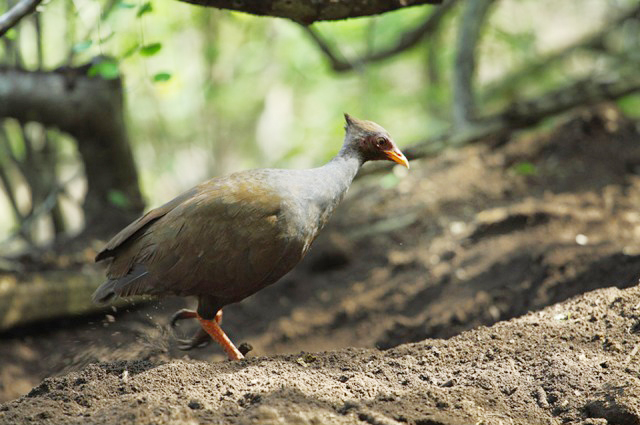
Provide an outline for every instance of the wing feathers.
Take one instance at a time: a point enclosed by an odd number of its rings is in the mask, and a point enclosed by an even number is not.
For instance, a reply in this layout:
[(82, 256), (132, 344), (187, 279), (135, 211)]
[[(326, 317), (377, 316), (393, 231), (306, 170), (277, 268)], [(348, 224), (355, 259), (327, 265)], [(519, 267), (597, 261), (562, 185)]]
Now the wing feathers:
[(130, 239), (135, 239), (135, 236), (145, 228), (157, 220), (162, 217), (181, 204), (195, 195), (200, 190), (198, 185), (161, 206), (149, 212), (127, 226), (110, 240), (105, 246), (102, 251), (98, 253), (95, 259), (96, 262), (115, 256), (117, 249)]
[(194, 188), (137, 220), (114, 237), (96, 259), (113, 258), (106, 275), (110, 278), (94, 294), (94, 301), (103, 302), (115, 297), (140, 294), (211, 295), (228, 300), (238, 300), (273, 282), (292, 268), (304, 254), (306, 244), (294, 237), (284, 213), (289, 202), (259, 172), (250, 174), (240, 173), (221, 179), (213, 179)]
[(130, 272), (126, 276), (116, 279), (110, 279), (99, 287), (92, 296), (93, 303), (105, 303), (118, 296), (124, 297), (143, 293), (142, 289), (145, 283), (145, 279), (143, 279), (149, 275), (148, 270), (142, 265), (136, 264)]

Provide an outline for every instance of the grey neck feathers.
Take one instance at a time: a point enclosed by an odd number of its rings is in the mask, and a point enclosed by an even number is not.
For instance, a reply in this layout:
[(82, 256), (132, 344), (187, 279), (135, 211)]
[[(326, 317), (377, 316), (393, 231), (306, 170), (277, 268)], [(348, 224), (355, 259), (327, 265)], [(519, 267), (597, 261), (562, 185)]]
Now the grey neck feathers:
[(333, 159), (323, 166), (316, 169), (317, 174), (315, 175), (316, 183), (314, 190), (316, 199), (321, 210), (324, 210), (326, 214), (330, 214), (343, 198), (351, 184), (363, 162), (358, 152), (348, 146), (344, 146), (341, 150)]

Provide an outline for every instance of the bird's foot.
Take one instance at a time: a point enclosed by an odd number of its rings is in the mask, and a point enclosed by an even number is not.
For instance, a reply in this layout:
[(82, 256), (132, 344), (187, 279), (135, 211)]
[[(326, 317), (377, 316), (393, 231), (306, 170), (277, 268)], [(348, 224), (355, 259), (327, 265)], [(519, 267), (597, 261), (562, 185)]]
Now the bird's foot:
[(171, 328), (174, 329), (178, 321), (188, 319), (196, 318), (200, 322), (201, 328), (193, 335), (191, 339), (185, 340), (178, 340), (178, 347), (183, 350), (189, 350), (201, 346), (206, 343), (211, 339), (217, 342), (223, 349), (231, 360), (238, 360), (243, 359), (245, 354), (249, 351), (248, 347), (243, 347), (244, 353), (239, 350), (235, 346), (224, 332), (219, 325), (222, 319), (222, 310), (219, 310), (213, 320), (208, 320), (199, 316), (196, 311), (183, 309), (176, 312), (172, 317), (170, 321)]
[(171, 328), (175, 328), (178, 321), (184, 320), (187, 319), (197, 318), (197, 314), (195, 311), (186, 309), (182, 309), (174, 313), (170, 320), (170, 324)]
[(211, 340), (211, 338), (207, 332), (203, 328), (199, 328), (190, 339), (177, 339), (178, 346), (179, 350), (188, 351), (194, 348), (198, 348), (207, 346)]
[[(191, 338), (187, 339), (180, 339), (176, 338), (178, 344), (178, 348), (185, 351), (206, 346), (211, 341), (211, 337), (201, 326)], [(178, 321), (189, 319), (194, 319), (198, 318), (196, 311), (185, 309), (181, 309), (173, 315), (170, 321), (170, 325), (172, 329), (175, 329)], [(222, 310), (219, 310), (214, 319), (216, 323), (220, 323), (222, 319)]]

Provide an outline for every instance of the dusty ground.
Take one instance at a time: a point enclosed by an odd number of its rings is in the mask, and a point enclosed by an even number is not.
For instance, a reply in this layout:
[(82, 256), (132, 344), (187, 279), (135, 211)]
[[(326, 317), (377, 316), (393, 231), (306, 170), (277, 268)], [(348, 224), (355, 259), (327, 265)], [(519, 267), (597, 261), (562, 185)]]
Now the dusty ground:
[[(639, 371), (640, 293), (638, 289), (598, 291), (565, 303), (542, 309), (600, 287), (634, 287), (640, 276), (640, 141), (637, 125), (625, 120), (609, 107), (595, 112), (579, 112), (550, 131), (516, 135), (493, 144), (473, 146), (416, 164), (405, 179), (377, 176), (358, 182), (304, 263), (279, 283), (226, 310), (223, 325), (234, 340), (250, 342), (254, 348), (248, 361), (229, 365), (214, 345), (186, 353), (178, 351), (166, 325), (170, 313), (185, 304), (182, 300), (164, 300), (142, 308), (89, 318), (76, 318), (9, 332), (0, 338), (0, 397), (7, 400), (30, 393), (0, 407), (0, 423), (169, 423), (174, 421), (228, 423), (477, 423), (547, 423), (640, 424)], [(520, 316), (515, 320), (457, 335), (467, 330)], [(179, 331), (189, 333), (187, 324)]]
[(246, 361), (214, 363), (190, 360), (155, 361), (139, 360), (91, 364), (83, 369), (58, 378), (48, 378), (23, 397), (0, 407), (0, 420), (8, 424), (44, 423), (67, 424), (100, 423), (135, 424), (192, 423), (321, 424), (325, 423), (416, 424), (550, 424), (574, 422), (597, 424), (637, 424), (640, 420), (640, 368), (634, 355), (640, 345), (640, 287), (622, 291), (611, 288), (590, 293), (578, 299), (487, 328), (480, 328), (450, 339), (427, 340), (386, 350), (351, 348), (321, 353), (252, 358)]

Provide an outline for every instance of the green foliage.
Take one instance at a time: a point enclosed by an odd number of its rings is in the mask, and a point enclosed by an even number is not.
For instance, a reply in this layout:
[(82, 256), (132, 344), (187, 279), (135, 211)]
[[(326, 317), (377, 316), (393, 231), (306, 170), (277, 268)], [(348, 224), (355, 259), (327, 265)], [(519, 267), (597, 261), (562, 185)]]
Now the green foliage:
[(528, 162), (521, 162), (514, 165), (511, 169), (517, 174), (523, 176), (534, 176), (538, 174), (538, 170), (535, 164)]
[(81, 42), (80, 42), (73, 45), (72, 50), (73, 52), (78, 53), (83, 52), (87, 50), (91, 47), (93, 43), (92, 40), (86, 40)]
[(155, 82), (165, 82), (170, 80), (172, 76), (170, 73), (166, 72), (161, 72), (154, 75), (153, 80)]
[(109, 80), (118, 78), (120, 74), (117, 62), (114, 60), (107, 59), (109, 60), (103, 60), (91, 66), (88, 71), (87, 75), (91, 77), (96, 76), (100, 76), (101, 78)]
[(146, 2), (140, 6), (136, 14), (136, 17), (139, 18), (148, 13), (152, 12), (153, 10), (152, 6), (150, 2)]
[(510, 32), (499, 28), (490, 28), (493, 30), (493, 34), (498, 42), (505, 43), (509, 49), (514, 54), (520, 55), (524, 57), (530, 57), (535, 54), (536, 40), (535, 34), (527, 31)]
[(122, 55), (122, 59), (124, 59), (128, 58), (132, 56), (139, 51), (140, 47), (138, 43), (136, 41), (136, 43), (127, 49), (126, 49)]
[(108, 192), (108, 201), (113, 205), (120, 208), (127, 208), (130, 204), (130, 202), (126, 195), (122, 191), (116, 190), (112, 190)]
[(17, 32), (15, 28), (11, 28), (4, 34), (4, 38), (5, 38), (8, 40), (15, 40), (17, 37)]
[(640, 94), (634, 94), (632, 95), (626, 96), (618, 101), (617, 103), (621, 110), (624, 115), (630, 118), (635, 119), (640, 119)]
[(140, 55), (148, 57), (156, 54), (160, 51), (162, 47), (161, 43), (155, 42), (157, 43), (152, 43), (141, 47), (139, 50)]
[(118, 1), (116, 5), (117, 8), (124, 9), (132, 9), (136, 7), (137, 6), (133, 3), (129, 3), (124, 1)]

